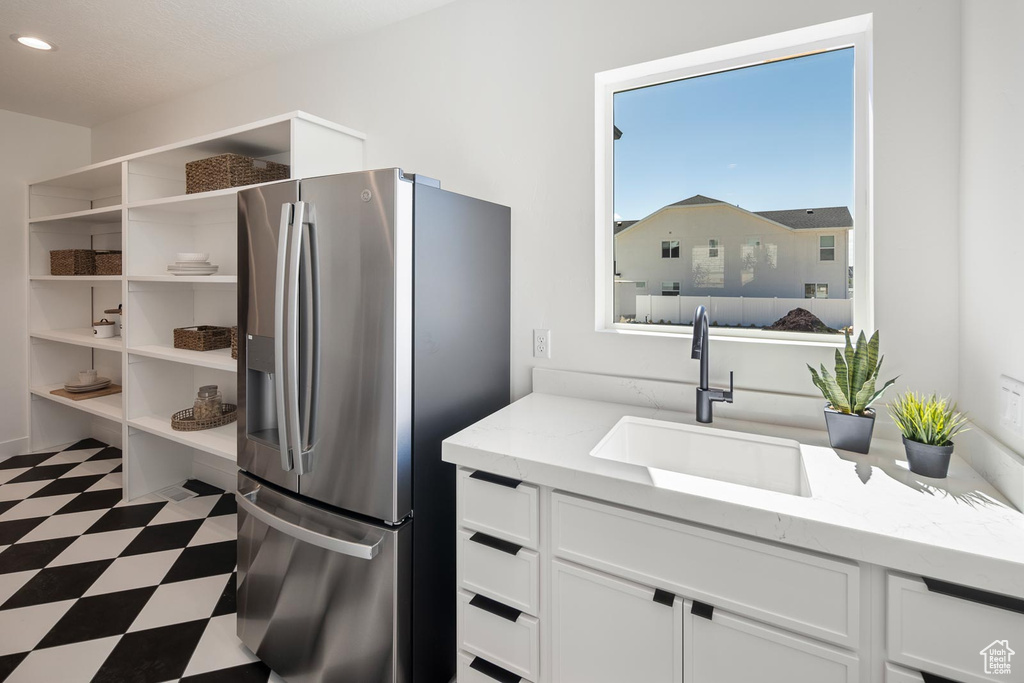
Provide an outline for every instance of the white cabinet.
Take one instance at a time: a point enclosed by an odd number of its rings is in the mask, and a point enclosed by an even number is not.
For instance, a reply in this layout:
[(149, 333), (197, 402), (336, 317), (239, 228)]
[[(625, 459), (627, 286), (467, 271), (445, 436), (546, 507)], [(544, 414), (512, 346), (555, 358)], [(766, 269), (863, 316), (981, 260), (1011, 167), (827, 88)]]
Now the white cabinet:
[(682, 679), (683, 641), (682, 600), (676, 596), (556, 560), (552, 564), (552, 681), (556, 683), (622, 683), (626, 681), (642, 681), (646, 683), (676, 683)]
[(457, 639), (462, 649), (471, 654), (479, 656), (489, 662), (530, 680), (537, 680), (539, 668), (539, 620), (483, 596), (471, 594), (465, 591), (458, 592)]
[(480, 532), (529, 548), (537, 549), (539, 536), (538, 487), (529, 484), (479, 471), (459, 470), (457, 476), (457, 501), (459, 524), (464, 528)]
[(684, 683), (792, 683), (796, 682), (831, 683), (856, 683), (859, 679), (859, 662), (855, 655), (847, 651), (773, 628), (707, 606), (685, 601), (683, 620), (684, 646)]

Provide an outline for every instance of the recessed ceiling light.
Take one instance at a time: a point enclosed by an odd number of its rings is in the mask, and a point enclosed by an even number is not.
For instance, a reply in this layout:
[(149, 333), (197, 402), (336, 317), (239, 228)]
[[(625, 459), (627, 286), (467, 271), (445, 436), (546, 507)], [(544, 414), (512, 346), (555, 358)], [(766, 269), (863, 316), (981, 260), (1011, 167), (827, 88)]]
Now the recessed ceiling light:
[(22, 45), (33, 49), (45, 51), (51, 51), (56, 49), (56, 46), (46, 41), (34, 36), (27, 36), (16, 34), (11, 34), (11, 39)]

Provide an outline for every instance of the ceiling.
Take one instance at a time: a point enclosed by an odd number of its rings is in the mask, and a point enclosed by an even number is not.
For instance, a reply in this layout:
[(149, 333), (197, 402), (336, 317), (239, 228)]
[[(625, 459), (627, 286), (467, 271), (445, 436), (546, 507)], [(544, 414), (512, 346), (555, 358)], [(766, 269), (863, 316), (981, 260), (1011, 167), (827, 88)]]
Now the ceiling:
[[(274, 61), (286, 55), (371, 31), (453, 1), (443, 0), (1, 0), (0, 11), (0, 108), (89, 127)], [(57, 45), (57, 51), (43, 52), (22, 47), (6, 37), (13, 33), (37, 36)]]

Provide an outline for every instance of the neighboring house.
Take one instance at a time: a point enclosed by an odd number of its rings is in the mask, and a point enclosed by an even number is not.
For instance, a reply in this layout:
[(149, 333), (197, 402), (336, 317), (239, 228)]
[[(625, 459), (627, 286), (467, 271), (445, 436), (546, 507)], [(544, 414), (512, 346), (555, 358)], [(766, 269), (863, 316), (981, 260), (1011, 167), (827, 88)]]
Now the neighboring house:
[(636, 294), (732, 297), (825, 298), (848, 299), (849, 269), (848, 234), (854, 223), (847, 207), (833, 207), (753, 212), (700, 194), (664, 207), (638, 221), (616, 221), (614, 230), (617, 315), (634, 316)]

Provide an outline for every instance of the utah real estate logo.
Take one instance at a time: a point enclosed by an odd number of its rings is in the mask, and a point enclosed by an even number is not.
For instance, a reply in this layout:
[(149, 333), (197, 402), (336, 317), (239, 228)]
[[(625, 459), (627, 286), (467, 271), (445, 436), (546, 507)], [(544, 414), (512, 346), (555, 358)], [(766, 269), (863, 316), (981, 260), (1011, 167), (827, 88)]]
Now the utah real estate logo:
[(1011, 673), (1011, 659), (1015, 652), (1011, 649), (1007, 640), (996, 640), (980, 651), (984, 664), (984, 673), (987, 675), (1007, 675)]

